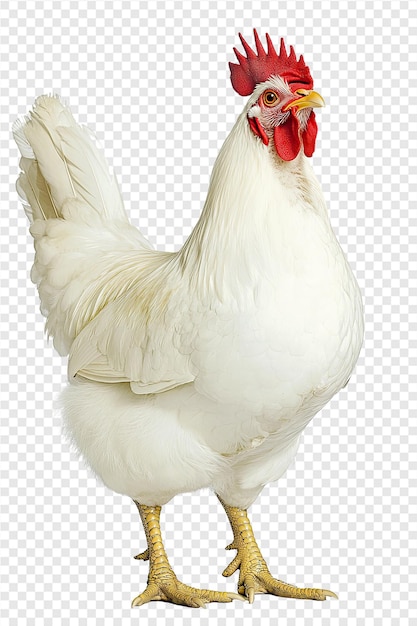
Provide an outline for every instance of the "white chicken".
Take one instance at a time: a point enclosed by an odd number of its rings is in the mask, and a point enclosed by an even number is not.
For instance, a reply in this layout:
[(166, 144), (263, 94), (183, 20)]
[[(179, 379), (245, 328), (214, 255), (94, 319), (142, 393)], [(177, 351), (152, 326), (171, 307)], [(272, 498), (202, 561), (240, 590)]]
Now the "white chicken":
[[(31, 278), (38, 286), (47, 331), (60, 355), (69, 355), (69, 386), (62, 392), (61, 403), (67, 431), (92, 469), (111, 490), (130, 496), (139, 508), (149, 548), (137, 557), (149, 561), (148, 586), (131, 604), (162, 600), (192, 606), (241, 598), (252, 602), (256, 593), (321, 600), (336, 595), (328, 590), (299, 588), (272, 577), (256, 543), (246, 511), (266, 484), (281, 477), (295, 456), (301, 432), (317, 412), (347, 383), (359, 354), (364, 330), (360, 291), (330, 225), (323, 195), (306, 157), (313, 155), (317, 128), (312, 108), (324, 106), (303, 59), (282, 43), (277, 54), (268, 35), (266, 51), (255, 30), (256, 53), (241, 36), (246, 57), (236, 50), (238, 64), (230, 64), (233, 89), (250, 97), (215, 161), (207, 197), (200, 219), (182, 248), (174, 253), (156, 251), (127, 219), (117, 183), (89, 130), (78, 126), (68, 108), (55, 96), (40, 96), (28, 117), (15, 123), (13, 132), (22, 156), (17, 188), (29, 218), (36, 251)], [(239, 569), (238, 594), (193, 588), (179, 581), (169, 564), (160, 533), (159, 519), (161, 507), (177, 494), (205, 487), (212, 488), (223, 505), (232, 527), (237, 555), (224, 572), (227, 577)]]

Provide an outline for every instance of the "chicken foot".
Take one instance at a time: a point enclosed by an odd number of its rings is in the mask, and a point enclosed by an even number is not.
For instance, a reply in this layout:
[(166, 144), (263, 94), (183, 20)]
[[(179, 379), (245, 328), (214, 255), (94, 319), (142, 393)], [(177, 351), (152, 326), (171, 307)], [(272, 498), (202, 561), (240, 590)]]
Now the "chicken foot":
[(312, 588), (299, 588), (295, 586), (274, 578), (271, 574), (257, 544), (246, 510), (235, 507), (229, 506), (218, 496), (222, 505), (225, 510), (232, 528), (234, 537), (233, 542), (225, 549), (237, 549), (237, 554), (230, 564), (224, 569), (223, 576), (228, 577), (240, 569), (238, 588), (238, 592), (248, 598), (249, 602), (253, 603), (255, 593), (266, 593), (284, 597), (324, 601), (328, 597), (338, 598), (336, 594), (329, 590)]
[(204, 607), (207, 602), (230, 602), (235, 599), (245, 599), (237, 594), (220, 591), (214, 591), (194, 588), (184, 584), (178, 580), (168, 560), (161, 537), (160, 518), (161, 507), (143, 505), (135, 501), (137, 507), (142, 520), (149, 548), (134, 558), (142, 560), (149, 560), (149, 568), (148, 583), (146, 589), (132, 601), (132, 606), (138, 606), (154, 600), (161, 600), (191, 607)]

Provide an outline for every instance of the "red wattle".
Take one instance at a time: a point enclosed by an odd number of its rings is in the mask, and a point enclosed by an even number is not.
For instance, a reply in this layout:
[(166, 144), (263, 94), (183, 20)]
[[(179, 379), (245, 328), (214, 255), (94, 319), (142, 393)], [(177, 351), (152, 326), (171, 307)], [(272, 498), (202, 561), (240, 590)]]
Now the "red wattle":
[(269, 145), (269, 139), (266, 134), (263, 127), (262, 126), (257, 118), (248, 118), (249, 124), (252, 131), (256, 136), (260, 137), (265, 145)]
[(291, 161), (297, 156), (300, 150), (301, 146), (299, 135), (299, 121), (295, 114), (291, 114), (288, 120), (284, 123), (274, 128), (274, 140), (277, 153), (280, 158), (286, 161)]
[(311, 157), (314, 152), (317, 133), (318, 130), (314, 111), (312, 111), (309, 117), (305, 131), (302, 134), (303, 143), (304, 147), (304, 152), (307, 157)]

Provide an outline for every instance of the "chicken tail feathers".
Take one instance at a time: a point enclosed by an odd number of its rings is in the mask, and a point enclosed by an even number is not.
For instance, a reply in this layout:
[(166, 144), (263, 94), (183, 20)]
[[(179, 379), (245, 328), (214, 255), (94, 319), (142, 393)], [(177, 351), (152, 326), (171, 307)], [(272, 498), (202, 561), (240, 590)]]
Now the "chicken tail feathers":
[[(118, 184), (107, 163), (104, 156), (97, 146), (94, 136), (88, 129), (77, 124), (68, 108), (61, 101), (58, 96), (43, 95), (36, 99), (31, 112), (25, 118), (16, 120), (13, 126), (13, 135), (22, 156), (20, 163), (21, 173), (17, 182), (17, 190), (30, 221), (41, 219), (66, 218), (66, 206), (74, 200), (83, 213), (82, 220), (87, 222), (89, 216), (98, 215), (105, 220), (127, 220)], [(74, 218), (73, 208), (70, 217)]]
[[(76, 336), (102, 308), (119, 297), (136, 277), (136, 264), (152, 247), (139, 230), (129, 223), (116, 180), (89, 130), (78, 125), (69, 110), (57, 96), (41, 96), (36, 101), (30, 113), (13, 124), (13, 135), (21, 154), (20, 164), (21, 172), (17, 182), (17, 190), (31, 224), (30, 232), (34, 239), (35, 256), (31, 274), (32, 281), (37, 284), (41, 303), (41, 312), (47, 318), (46, 329), (59, 353), (63, 355), (67, 354)], [(129, 273), (130, 279), (118, 278), (122, 272)], [(109, 275), (115, 275), (114, 281), (109, 284)]]

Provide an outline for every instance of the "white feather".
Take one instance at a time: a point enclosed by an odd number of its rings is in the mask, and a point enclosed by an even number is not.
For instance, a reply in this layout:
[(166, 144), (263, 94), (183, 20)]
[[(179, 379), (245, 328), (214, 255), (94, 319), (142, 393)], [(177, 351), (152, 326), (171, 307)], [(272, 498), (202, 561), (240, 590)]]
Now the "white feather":
[[(17, 183), (17, 189), (32, 225), (31, 230), (35, 240), (36, 255), (31, 278), (38, 284), (42, 313), (48, 317), (46, 327), (49, 335), (53, 336), (56, 349), (63, 355), (67, 354), (75, 336), (78, 317), (87, 323), (86, 317), (78, 304), (86, 289), (93, 283), (105, 292), (107, 283), (108, 271), (118, 272), (126, 257), (131, 258), (132, 253), (152, 249), (140, 232), (128, 223), (117, 182), (107, 165), (104, 157), (95, 145), (91, 133), (77, 125), (70, 112), (56, 96), (42, 96), (36, 100), (30, 116), (13, 124), (13, 133), (22, 156), (20, 164), (22, 170)], [(113, 254), (111, 264), (109, 254)]]
[(86, 206), (86, 210), (92, 210), (107, 218), (126, 218), (120, 193), (115, 177), (110, 171), (103, 155), (97, 148), (93, 140), (92, 133), (78, 125), (67, 107), (66, 108), (57, 96), (41, 96), (36, 101), (30, 115), (23, 125), (20, 121), (14, 125), (14, 137), (23, 156), (36, 159), (43, 176), (50, 188), (55, 204), (61, 208), (69, 198), (76, 198)]
[(31, 146), (25, 135), (24, 130), (27, 120), (27, 118), (16, 119), (12, 126), (12, 131), (14, 139), (18, 147), (22, 157), (29, 159), (35, 159), (35, 155)]

